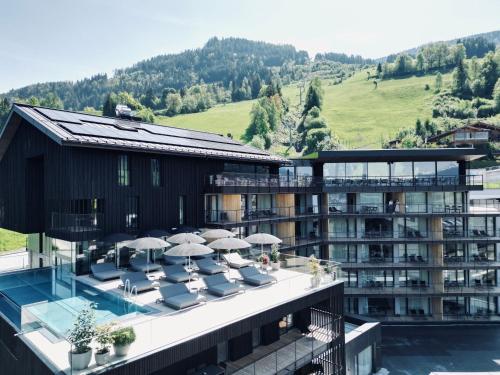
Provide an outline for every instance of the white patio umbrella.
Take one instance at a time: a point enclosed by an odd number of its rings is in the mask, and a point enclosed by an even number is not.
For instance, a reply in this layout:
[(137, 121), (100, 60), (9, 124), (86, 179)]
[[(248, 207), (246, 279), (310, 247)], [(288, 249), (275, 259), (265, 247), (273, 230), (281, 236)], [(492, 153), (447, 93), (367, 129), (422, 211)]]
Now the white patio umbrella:
[(243, 249), (251, 247), (251, 244), (244, 240), (236, 238), (221, 238), (215, 240), (209, 244), (208, 245), (209, 248), (220, 250), (226, 250), (230, 251), (232, 250)]
[(266, 245), (270, 245), (282, 243), (282, 240), (275, 236), (270, 234), (264, 233), (255, 233), (245, 238), (245, 239), (248, 243), (255, 244), (260, 244), (261, 246), (261, 255), (262, 257), (264, 253), (263, 250), (263, 246)]
[(223, 229), (211, 229), (213, 230), (208, 230), (199, 235), (203, 238), (207, 240), (214, 240), (222, 238), (231, 238), (236, 236), (233, 232)]
[[(186, 242), (173, 247), (164, 253), (169, 256), (177, 256), (188, 257), (188, 266), (191, 271), (190, 260), (191, 256), (198, 256), (213, 253), (213, 250), (207, 246), (201, 244), (195, 243)], [(189, 284), (190, 286), (191, 273), (189, 271)]]
[(206, 241), (205, 239), (193, 233), (179, 233), (174, 235), (167, 238), (167, 241), (176, 244), (190, 243), (199, 244), (205, 243)]
[(125, 246), (136, 250), (141, 251), (145, 250), (147, 255), (147, 272), (148, 270), (150, 257), (149, 250), (152, 249), (158, 249), (170, 247), (171, 245), (165, 241), (159, 238), (153, 237), (144, 237), (136, 239), (130, 242)]

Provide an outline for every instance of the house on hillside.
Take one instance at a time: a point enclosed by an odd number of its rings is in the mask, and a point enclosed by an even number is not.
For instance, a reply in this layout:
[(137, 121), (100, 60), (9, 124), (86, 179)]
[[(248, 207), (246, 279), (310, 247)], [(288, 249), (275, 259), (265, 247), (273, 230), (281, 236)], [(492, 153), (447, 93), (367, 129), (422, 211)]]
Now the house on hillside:
[(490, 142), (496, 142), (500, 141), (500, 127), (479, 121), (438, 134), (427, 139), (427, 142), (432, 143), (445, 143), (451, 146), (473, 146)]

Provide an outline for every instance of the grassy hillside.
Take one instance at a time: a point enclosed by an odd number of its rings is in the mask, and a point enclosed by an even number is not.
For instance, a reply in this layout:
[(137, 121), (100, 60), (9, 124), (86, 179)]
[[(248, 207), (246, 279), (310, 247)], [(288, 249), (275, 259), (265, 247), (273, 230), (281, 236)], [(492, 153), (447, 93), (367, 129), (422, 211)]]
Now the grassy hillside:
[(4, 251), (13, 250), (26, 246), (26, 235), (6, 230), (0, 228), (0, 252)]
[[(392, 136), (399, 128), (414, 125), (417, 118), (425, 119), (431, 117), (431, 106), (434, 82), (434, 76), (414, 77), (379, 82), (378, 88), (374, 90), (374, 84), (366, 79), (366, 72), (362, 71), (339, 85), (333, 85), (328, 81), (323, 82), (325, 93), (323, 113), (333, 131), (339, 135), (348, 148), (368, 147), (376, 148), (381, 146), (382, 135)], [(214, 132), (223, 134), (232, 133), (235, 138), (239, 139), (249, 122), (249, 113), (254, 101), (245, 101), (214, 107), (205, 112), (193, 114), (182, 115), (170, 118), (166, 117), (159, 117), (157, 122), (161, 124)], [(283, 88), (284, 94), (290, 101), (292, 105), (297, 105), (299, 101), (299, 92), (296, 85), (290, 85)], [(450, 74), (445, 74), (443, 78), (444, 86), (450, 81)], [(426, 83), (430, 86), (431, 90), (424, 90)]]

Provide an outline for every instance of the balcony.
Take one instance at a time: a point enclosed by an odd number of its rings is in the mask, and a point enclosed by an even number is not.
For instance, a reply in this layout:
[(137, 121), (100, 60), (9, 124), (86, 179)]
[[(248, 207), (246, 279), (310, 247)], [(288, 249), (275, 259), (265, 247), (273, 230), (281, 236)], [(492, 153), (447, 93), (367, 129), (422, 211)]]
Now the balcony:
[(480, 282), (475, 285), (473, 284), (465, 285), (460, 283), (454, 284), (450, 282), (434, 284), (429, 284), (424, 280), (410, 280), (407, 282), (400, 282), (398, 286), (393, 286), (386, 284), (382, 281), (373, 280), (364, 282), (362, 285), (357, 287), (352, 285), (346, 286), (344, 291), (347, 296), (437, 296), (455, 295), (459, 296), (466, 295), (500, 295), (500, 287), (492, 283)]
[(85, 236), (86, 234), (93, 235), (99, 234), (102, 230), (104, 215), (100, 213), (82, 214), (65, 213), (57, 212), (52, 212), (50, 226), (48, 232), (49, 234), (63, 239), (68, 238), (68, 239), (72, 236)]
[(301, 176), (263, 175), (253, 174), (222, 173), (214, 175), (209, 175), (206, 179), (206, 193), (264, 193), (323, 192), (346, 191), (399, 191), (406, 190), (417, 191), (468, 190), (482, 189), (483, 181), (482, 175), (440, 176), (403, 176), (397, 177), (381, 176), (359, 177), (355, 176), (349, 177), (323, 177)]
[[(311, 308), (312, 321), (309, 327), (309, 333), (304, 334), (297, 329), (293, 329), (282, 335), (278, 341), (269, 345), (256, 347), (253, 353), (236, 361), (226, 363), (226, 374), (231, 375), (259, 375), (292, 374), (304, 366), (309, 364), (316, 358), (327, 352), (331, 347), (334, 340), (341, 337), (340, 334), (343, 321), (342, 317), (335, 317), (331, 314), (317, 309)], [(331, 374), (336, 374), (335, 369)]]
[(229, 226), (232, 226), (240, 224), (256, 224), (264, 222), (273, 222), (288, 221), (291, 219), (295, 219), (315, 217), (321, 216), (320, 210), (320, 206), (309, 206), (305, 207), (301, 206), (292, 206), (290, 207), (276, 207), (252, 209), (228, 210), (206, 210), (205, 212), (206, 224)]

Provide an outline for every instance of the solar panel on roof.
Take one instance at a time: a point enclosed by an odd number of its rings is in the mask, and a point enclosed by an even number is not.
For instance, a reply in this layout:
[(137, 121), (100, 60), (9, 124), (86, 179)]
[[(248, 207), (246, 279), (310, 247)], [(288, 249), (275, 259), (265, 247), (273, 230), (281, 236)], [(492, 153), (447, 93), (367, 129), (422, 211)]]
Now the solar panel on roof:
[(79, 124), (81, 122), (78, 117), (78, 114), (76, 113), (67, 112), (50, 109), (44, 108), (33, 108), (37, 111), (47, 117), (51, 120), (56, 122), (59, 121)]

